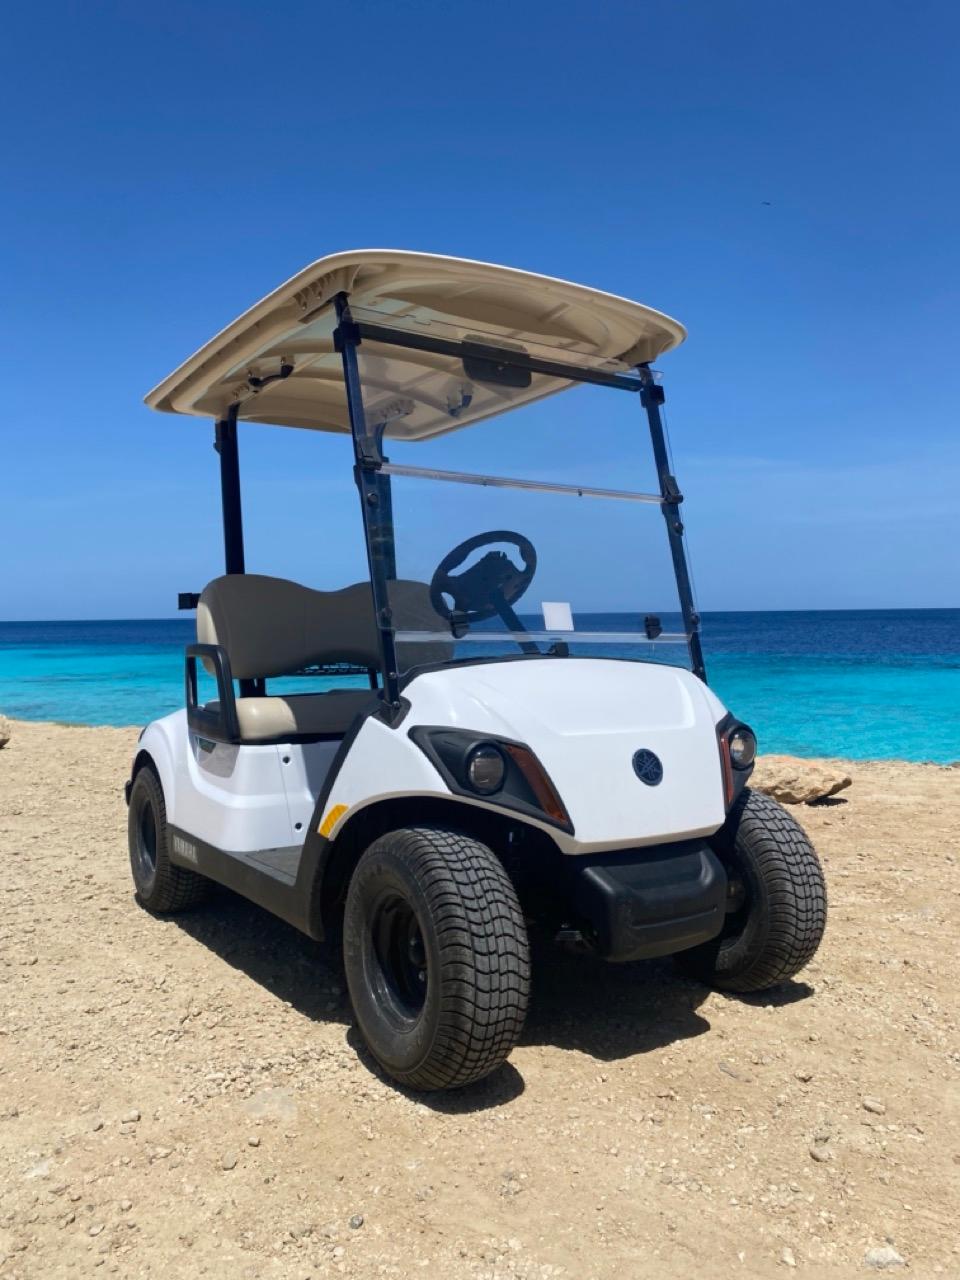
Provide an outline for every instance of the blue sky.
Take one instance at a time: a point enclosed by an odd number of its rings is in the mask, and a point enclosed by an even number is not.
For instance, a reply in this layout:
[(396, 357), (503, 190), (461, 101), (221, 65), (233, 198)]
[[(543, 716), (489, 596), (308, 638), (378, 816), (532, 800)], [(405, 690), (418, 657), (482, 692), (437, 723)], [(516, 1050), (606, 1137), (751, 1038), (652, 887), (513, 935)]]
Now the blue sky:
[[(5, 14), (0, 251), (3, 255), (0, 618), (166, 616), (179, 589), (197, 589), (221, 568), (215, 459), (204, 424), (151, 414), (141, 396), (224, 323), (309, 261), (341, 248), (388, 245), (476, 257), (563, 276), (639, 299), (679, 317), (691, 338), (663, 363), (677, 473), (687, 497), (691, 552), (703, 609), (960, 605), (960, 452), (955, 371), (960, 334), (956, 58), (960, 16), (952, 3), (691, 1), (665, 3), (387, 4), (44, 3)], [(250, 426), (244, 433), (249, 567), (334, 586), (360, 573), (357, 514), (344, 441)], [(583, 426), (574, 405), (541, 424), (549, 446), (523, 447), (515, 460), (494, 436), (473, 437), (460, 456), (491, 471), (516, 465), (566, 475), (622, 474), (623, 427)], [(627, 573), (644, 578), (645, 538), (635, 556), (601, 545), (603, 606)], [(570, 559), (571, 596), (583, 589), (598, 563), (585, 555)], [(437, 559), (450, 542), (438, 508)], [(661, 558), (663, 533), (654, 522), (644, 527)]]

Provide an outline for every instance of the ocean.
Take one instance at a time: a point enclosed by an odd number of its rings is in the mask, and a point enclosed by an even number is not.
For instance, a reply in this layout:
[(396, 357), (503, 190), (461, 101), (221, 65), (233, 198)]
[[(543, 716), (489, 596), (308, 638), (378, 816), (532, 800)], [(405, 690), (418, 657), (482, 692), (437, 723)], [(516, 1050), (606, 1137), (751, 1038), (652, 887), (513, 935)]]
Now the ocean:
[[(761, 751), (868, 759), (890, 758), (947, 763), (960, 760), (960, 609), (704, 613), (703, 639), (709, 683), (728, 707), (756, 729)], [(140, 725), (183, 705), (183, 647), (194, 638), (193, 616), (179, 619), (0, 623), (0, 711), (14, 718), (108, 725)], [(591, 629), (623, 629), (623, 615), (589, 615), (576, 622)], [(665, 630), (676, 622), (663, 614)]]

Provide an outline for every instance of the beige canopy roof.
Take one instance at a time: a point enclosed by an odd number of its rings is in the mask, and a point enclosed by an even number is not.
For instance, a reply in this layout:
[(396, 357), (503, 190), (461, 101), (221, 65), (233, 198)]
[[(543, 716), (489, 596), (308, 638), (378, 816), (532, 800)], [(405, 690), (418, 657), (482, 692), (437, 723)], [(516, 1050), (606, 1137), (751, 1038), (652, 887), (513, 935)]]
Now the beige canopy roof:
[[(611, 294), (537, 274), (469, 260), (406, 251), (369, 249), (339, 253), (314, 262), (234, 321), (146, 396), (146, 403), (159, 411), (222, 418), (231, 404), (239, 402), (241, 419), (326, 431), (349, 432), (340, 356), (333, 347), (334, 295), (347, 292), (354, 318), (453, 340), (518, 347), (534, 356), (623, 373), (677, 346), (686, 337), (682, 325), (662, 313)], [(359, 350), (367, 420), (387, 422), (387, 437), (413, 440), (440, 434), (569, 387), (571, 382), (534, 373), (529, 387), (517, 388), (470, 382), (459, 359), (364, 339)], [(282, 363), (293, 364), (293, 374), (256, 391), (249, 381), (278, 373)]]

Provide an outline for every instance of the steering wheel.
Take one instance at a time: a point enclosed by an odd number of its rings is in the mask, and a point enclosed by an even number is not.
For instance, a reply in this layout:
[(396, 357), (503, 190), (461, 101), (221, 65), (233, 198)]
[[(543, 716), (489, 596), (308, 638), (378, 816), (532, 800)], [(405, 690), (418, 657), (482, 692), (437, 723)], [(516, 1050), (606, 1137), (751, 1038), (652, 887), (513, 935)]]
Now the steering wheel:
[[(458, 544), (439, 564), (432, 577), (429, 590), (431, 603), (439, 615), (459, 626), (465, 626), (499, 615), (513, 629), (522, 629), (511, 608), (529, 587), (537, 567), (537, 554), (531, 541), (522, 535), (506, 530), (496, 530), (478, 534)], [(474, 551), (484, 546), (498, 543), (510, 543), (518, 548), (523, 562), (523, 569), (517, 568), (508, 555), (501, 551), (490, 551), (464, 572), (454, 576), (453, 571)], [(455, 603), (452, 609), (443, 598), (446, 593)]]

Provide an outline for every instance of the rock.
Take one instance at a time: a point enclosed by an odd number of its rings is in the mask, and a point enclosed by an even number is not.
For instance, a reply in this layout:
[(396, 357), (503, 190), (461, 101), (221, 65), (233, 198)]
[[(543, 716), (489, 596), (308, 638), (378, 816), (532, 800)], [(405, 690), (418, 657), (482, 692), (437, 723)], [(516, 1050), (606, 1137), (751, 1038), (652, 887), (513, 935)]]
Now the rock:
[(4, 716), (0, 714), (0, 750), (9, 742), (12, 735), (13, 729), (12, 723)]
[(863, 1109), (873, 1114), (882, 1115), (886, 1113), (886, 1107), (884, 1103), (878, 1099), (871, 1097), (864, 1097), (862, 1100)]
[(139, 1110), (134, 1108), (125, 1113), (121, 1118), (121, 1124), (127, 1124), (138, 1123), (141, 1118), (141, 1114)]
[(864, 1256), (864, 1264), (878, 1269), (886, 1269), (905, 1266), (905, 1259), (891, 1246), (886, 1245), (869, 1249)]
[(132, 1201), (128, 1199), (124, 1199), (119, 1202), (119, 1207), (122, 1212), (128, 1212), (132, 1207)]
[(238, 1158), (235, 1153), (229, 1152), (223, 1154), (220, 1161), (221, 1168), (225, 1171), (229, 1171), (235, 1168), (238, 1162)]
[(253, 1118), (292, 1122), (298, 1118), (298, 1108), (291, 1089), (267, 1087), (261, 1090), (256, 1094), (242, 1103), (245, 1112)]
[(91, 1237), (95, 1237), (102, 1233), (104, 1229), (104, 1224), (95, 1224), (90, 1227), (88, 1233)]
[(826, 1162), (832, 1159), (832, 1153), (826, 1143), (815, 1143), (809, 1147), (810, 1156), (817, 1162)]
[(795, 1268), (797, 1264), (795, 1255), (789, 1247), (784, 1247), (780, 1256), (780, 1261), (785, 1265), (792, 1268)]
[(349, 1220), (349, 1225), (351, 1229), (356, 1230), (362, 1227), (364, 1223), (364, 1218), (362, 1214), (354, 1214)]
[(751, 788), (764, 793), (785, 804), (808, 803), (835, 795), (852, 784), (852, 778), (837, 767), (819, 762), (785, 755), (766, 755), (758, 758), (750, 783)]
[(738, 1081), (745, 1083), (752, 1083), (752, 1077), (738, 1069), (728, 1062), (721, 1060), (717, 1064), (720, 1071)]
[(810, 1082), (813, 1078), (813, 1073), (810, 1069), (798, 1069), (795, 1073), (795, 1077), (800, 1081), (806, 1083)]
[(258, 1135), (250, 1135), (247, 1140), (249, 1146), (255, 1148), (260, 1146), (261, 1139)]

